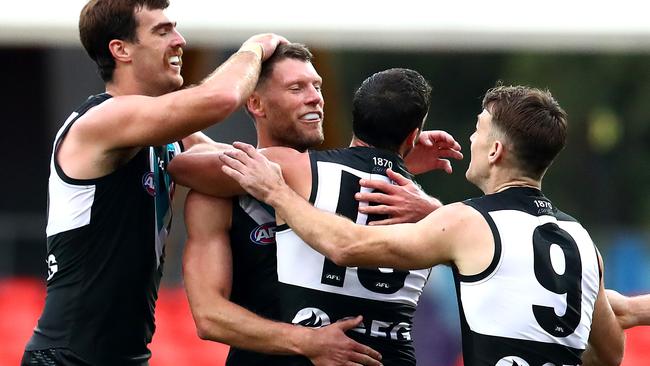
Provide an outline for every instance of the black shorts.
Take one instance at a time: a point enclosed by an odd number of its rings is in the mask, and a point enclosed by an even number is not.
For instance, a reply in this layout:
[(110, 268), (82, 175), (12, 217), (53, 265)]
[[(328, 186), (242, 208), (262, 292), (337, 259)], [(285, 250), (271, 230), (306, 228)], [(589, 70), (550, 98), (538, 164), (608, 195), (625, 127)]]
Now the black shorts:
[(52, 348), (41, 350), (25, 351), (21, 362), (21, 366), (90, 366), (90, 363), (83, 360), (68, 349), (60, 348)]

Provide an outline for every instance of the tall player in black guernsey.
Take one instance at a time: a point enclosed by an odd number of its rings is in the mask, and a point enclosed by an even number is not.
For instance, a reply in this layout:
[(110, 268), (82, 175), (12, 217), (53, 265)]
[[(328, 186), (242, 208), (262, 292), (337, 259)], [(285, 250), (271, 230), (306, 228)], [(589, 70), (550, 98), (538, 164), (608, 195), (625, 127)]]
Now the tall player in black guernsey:
[(482, 197), (444, 206), (417, 223), (375, 227), (359, 226), (348, 220), (315, 209), (293, 192), (266, 160), (253, 149), (245, 146), (245, 154), (229, 154), (238, 160), (227, 160), (233, 170), (226, 170), (254, 195), (275, 207), (277, 216), (284, 218), (292, 229), (311, 246), (340, 265), (389, 266), (406, 269), (427, 267), (438, 264), (450, 264), (453, 269), (461, 318), (464, 364), (470, 366), (619, 365), (623, 357), (624, 335), (604, 292), (602, 260), (588, 233), (577, 220), (559, 210), (541, 191), (541, 180), (553, 160), (566, 143), (567, 116), (549, 92), (522, 86), (499, 86), (486, 93), (471, 141), (471, 161), (465, 177), (485, 193)]
[(148, 346), (154, 331), (154, 309), (164, 261), (164, 244), (172, 218), (171, 207), (174, 186), (166, 169), (170, 160), (181, 151), (181, 146), (189, 147), (197, 143), (214, 143), (198, 131), (224, 119), (240, 106), (255, 86), (261, 62), (273, 52), (278, 43), (287, 41), (276, 35), (258, 35), (250, 39), (212, 75), (197, 87), (176, 91), (184, 84), (181, 72), (184, 39), (176, 29), (176, 24), (165, 15), (168, 0), (139, 0), (113, 1), (91, 0), (84, 6), (79, 19), (80, 38), (90, 57), (95, 61), (106, 88), (105, 93), (91, 97), (70, 115), (54, 138), (48, 192), (47, 251), (48, 276), (45, 307), (26, 349), (22, 363), (28, 365), (146, 365), (151, 355)]
[[(275, 233), (278, 244), (278, 273), (282, 319), (297, 324), (316, 327), (323, 326), (351, 316), (363, 315), (364, 321), (347, 334), (360, 342), (371, 346), (382, 353), (382, 363), (386, 365), (406, 365), (415, 363), (411, 334), (413, 312), (427, 278), (429, 271), (397, 271), (390, 269), (362, 269), (338, 267), (321, 255), (312, 251), (287, 230)], [(320, 207), (356, 216), (355, 192), (359, 191), (358, 179), (388, 179), (386, 169), (391, 167), (407, 176), (402, 159), (413, 147), (417, 140), (429, 107), (430, 87), (421, 75), (411, 70), (391, 69), (370, 77), (355, 94), (353, 117), (354, 138), (349, 149), (302, 153), (289, 148), (269, 148), (262, 151), (281, 164), (285, 175), (308, 198), (311, 194), (313, 202)], [(226, 194), (242, 189), (214, 166), (221, 164), (219, 155), (189, 154), (177, 158), (172, 165), (172, 172), (182, 183), (212, 194)], [(436, 151), (444, 156), (459, 156), (459, 152), (447, 147)], [(308, 364), (307, 359), (295, 359), (295, 365)], [(356, 220), (366, 222), (368, 218), (361, 215)], [(207, 174), (190, 174), (193, 172), (207, 172)], [(436, 162), (437, 154), (431, 160)]]

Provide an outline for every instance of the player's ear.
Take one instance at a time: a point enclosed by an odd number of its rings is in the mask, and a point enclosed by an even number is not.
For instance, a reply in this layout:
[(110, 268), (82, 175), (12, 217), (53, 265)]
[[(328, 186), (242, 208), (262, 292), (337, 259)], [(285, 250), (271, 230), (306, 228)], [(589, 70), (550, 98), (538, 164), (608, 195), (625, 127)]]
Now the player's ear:
[(249, 113), (254, 117), (265, 117), (265, 112), (264, 107), (259, 94), (257, 91), (254, 91), (249, 97), (246, 102), (246, 107)]
[(131, 53), (131, 49), (130, 45), (122, 40), (114, 39), (110, 41), (108, 46), (113, 58), (117, 61), (126, 63), (130, 62), (132, 57)]
[(420, 134), (420, 130), (419, 128), (415, 128), (407, 137), (406, 141), (407, 146), (412, 147), (410, 148), (414, 147)]
[(496, 139), (492, 142), (488, 155), (488, 161), (491, 165), (497, 162), (503, 158), (505, 153), (504, 145), (503, 145), (502, 141)]

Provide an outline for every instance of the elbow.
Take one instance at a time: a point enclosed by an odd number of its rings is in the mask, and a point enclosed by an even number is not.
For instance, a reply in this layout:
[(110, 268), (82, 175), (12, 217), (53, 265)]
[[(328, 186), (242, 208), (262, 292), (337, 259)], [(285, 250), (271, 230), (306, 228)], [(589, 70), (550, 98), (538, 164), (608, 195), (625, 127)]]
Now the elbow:
[(181, 154), (173, 159), (167, 166), (167, 171), (175, 183), (187, 187), (191, 187), (191, 181), (187, 178), (191, 176), (191, 170), (189, 173), (185, 163), (186, 157)]
[(327, 257), (338, 266), (347, 267), (354, 266), (354, 262), (353, 258), (346, 249), (337, 249), (339, 250), (334, 250), (330, 253), (326, 254), (326, 258)]
[(205, 340), (219, 342), (224, 343), (225, 339), (225, 335), (220, 332), (220, 328), (208, 314), (204, 313), (202, 314), (195, 314), (194, 317), (197, 335), (200, 339)]
[(331, 238), (331, 242), (326, 246), (328, 253), (323, 253), (335, 263), (340, 266), (349, 267), (360, 266), (364, 265), (369, 261), (367, 248), (371, 247), (373, 244), (368, 235), (364, 230), (364, 226), (353, 224), (339, 231)]
[(205, 315), (197, 315), (195, 318), (195, 322), (197, 335), (200, 339), (205, 340), (215, 340), (215, 338), (212, 334), (210, 324), (210, 322)]
[(233, 113), (243, 104), (244, 100), (240, 94), (237, 90), (220, 89), (211, 97), (212, 105), (214, 109), (214, 116), (215, 120), (220, 121), (225, 119)]
[(328, 253), (323, 253), (338, 266), (351, 267), (360, 265), (363, 258), (363, 253), (359, 249), (363, 247), (363, 244), (357, 239), (346, 238), (341, 241), (340, 245), (330, 245), (329, 248)]

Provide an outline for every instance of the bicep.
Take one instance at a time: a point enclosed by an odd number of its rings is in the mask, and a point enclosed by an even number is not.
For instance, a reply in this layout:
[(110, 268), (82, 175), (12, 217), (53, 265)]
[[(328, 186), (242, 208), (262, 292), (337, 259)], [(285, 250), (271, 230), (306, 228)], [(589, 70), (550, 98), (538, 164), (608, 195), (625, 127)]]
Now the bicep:
[(364, 230), (370, 231), (366, 234), (370, 241), (379, 243), (381, 245), (367, 245), (370, 252), (363, 255), (382, 263), (376, 263), (380, 265), (403, 269), (412, 269), (427, 268), (443, 263), (447, 263), (453, 260), (454, 254), (452, 250), (453, 246), (455, 227), (454, 217), (451, 217), (449, 207), (445, 206), (416, 223), (397, 224), (393, 225), (369, 227)]
[(232, 202), (228, 199), (218, 198), (205, 195), (193, 191), (188, 194), (185, 210), (185, 218), (188, 235), (183, 257), (183, 269), (184, 281), (190, 302), (199, 305), (205, 302), (209, 303), (210, 299), (217, 295), (228, 297), (230, 293), (232, 278), (232, 254), (230, 244), (229, 233), (232, 208)]
[[(145, 146), (157, 146), (180, 140), (216, 122), (206, 107), (201, 104), (206, 104), (200, 88), (196, 87), (182, 90), (157, 97), (153, 97), (141, 95), (130, 95), (114, 97), (94, 108), (83, 117), (88, 123), (84, 122), (88, 138), (96, 141), (104, 146), (106, 150)], [(219, 101), (215, 99), (212, 104), (218, 105)]]

